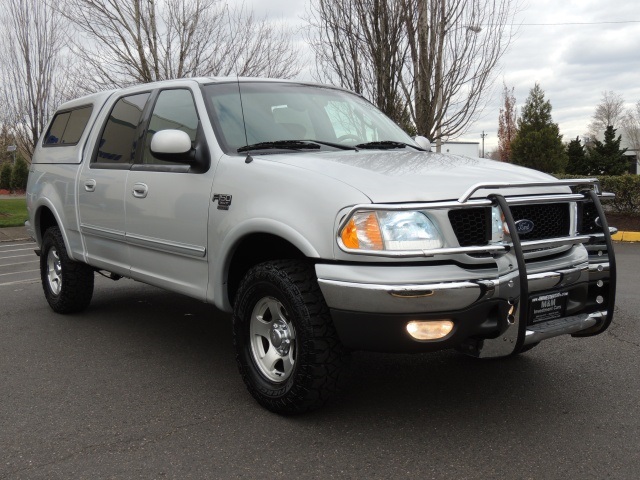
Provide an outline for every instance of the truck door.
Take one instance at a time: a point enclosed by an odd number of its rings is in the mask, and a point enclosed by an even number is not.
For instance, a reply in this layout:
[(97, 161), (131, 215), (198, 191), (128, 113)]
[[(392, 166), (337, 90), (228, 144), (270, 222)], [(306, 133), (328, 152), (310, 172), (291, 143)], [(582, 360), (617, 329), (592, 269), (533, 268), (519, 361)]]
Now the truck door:
[(199, 117), (193, 92), (187, 86), (161, 90), (154, 98), (148, 125), (140, 146), (141, 151), (127, 178), (127, 185), (124, 193), (126, 216), (126, 236), (131, 256), (131, 276), (139, 280), (205, 300), (208, 279), (207, 248), (207, 226), (213, 173), (212, 169), (193, 168), (187, 164), (156, 159), (150, 151), (151, 139), (156, 132), (167, 129), (180, 130), (188, 133), (195, 149), (206, 149)]
[(141, 132), (141, 123), (145, 106), (150, 96), (149, 91), (121, 97), (113, 106), (104, 124), (89, 141), (82, 168), (78, 186), (78, 203), (80, 223), (80, 230), (83, 235), (87, 263), (123, 275), (128, 275), (130, 266), (129, 249), (126, 242), (125, 229), (125, 192), (127, 176), (135, 158), (136, 148)]

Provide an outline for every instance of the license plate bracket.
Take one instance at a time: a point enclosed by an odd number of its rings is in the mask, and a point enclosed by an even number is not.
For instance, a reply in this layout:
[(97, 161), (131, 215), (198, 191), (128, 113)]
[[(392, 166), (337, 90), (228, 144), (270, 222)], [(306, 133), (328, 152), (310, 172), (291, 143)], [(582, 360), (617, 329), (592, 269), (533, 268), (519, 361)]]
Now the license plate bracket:
[(531, 319), (531, 323), (539, 323), (548, 321), (563, 317), (566, 311), (568, 296), (569, 292), (554, 292), (537, 295), (530, 298), (529, 318)]

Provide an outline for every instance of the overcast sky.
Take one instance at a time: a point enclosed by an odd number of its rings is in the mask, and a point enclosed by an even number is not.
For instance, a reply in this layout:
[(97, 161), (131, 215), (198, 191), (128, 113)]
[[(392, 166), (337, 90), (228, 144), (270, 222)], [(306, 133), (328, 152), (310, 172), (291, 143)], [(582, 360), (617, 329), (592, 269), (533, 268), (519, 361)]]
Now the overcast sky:
[[(603, 1), (585, 0), (525, 0), (515, 22), (521, 25), (517, 36), (502, 62), (500, 75), (492, 93), (492, 101), (485, 109), (481, 117), (460, 140), (479, 141), (483, 129), (487, 134), (485, 148), (488, 152), (497, 145), (497, 121), (500, 105), (500, 93), (503, 78), (509, 87), (515, 87), (515, 95), (519, 107), (523, 104), (535, 82), (539, 82), (553, 108), (552, 115), (566, 141), (585, 133), (594, 110), (606, 89), (622, 94), (629, 108), (640, 100), (640, 0)], [(265, 15), (274, 20), (286, 22), (296, 29), (304, 26), (303, 16), (309, 0), (244, 0), (245, 4), (261, 16)], [(228, 0), (230, 6), (243, 0)], [(308, 78), (308, 71), (301, 74), (301, 78)]]

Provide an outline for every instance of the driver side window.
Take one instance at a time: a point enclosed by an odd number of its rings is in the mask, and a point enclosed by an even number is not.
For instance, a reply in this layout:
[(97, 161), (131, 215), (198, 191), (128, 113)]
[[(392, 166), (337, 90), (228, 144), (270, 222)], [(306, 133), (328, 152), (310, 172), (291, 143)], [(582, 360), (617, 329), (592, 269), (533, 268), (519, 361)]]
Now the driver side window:
[(159, 131), (169, 129), (180, 130), (186, 132), (194, 145), (199, 125), (199, 120), (193, 98), (190, 90), (186, 89), (163, 90), (157, 98), (145, 137), (144, 144), (144, 151), (142, 159), (142, 164), (170, 165), (172, 162), (160, 160), (153, 156), (150, 149), (151, 142), (153, 135)]

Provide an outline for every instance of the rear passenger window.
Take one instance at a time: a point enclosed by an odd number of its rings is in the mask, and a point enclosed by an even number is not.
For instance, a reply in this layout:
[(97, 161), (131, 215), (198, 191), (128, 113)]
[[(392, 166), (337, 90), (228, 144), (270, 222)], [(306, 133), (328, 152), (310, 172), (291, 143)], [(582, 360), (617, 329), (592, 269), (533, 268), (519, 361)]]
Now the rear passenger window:
[(150, 94), (142, 93), (121, 98), (115, 104), (105, 126), (100, 140), (96, 157), (93, 162), (117, 164), (127, 164), (132, 163), (138, 141), (140, 123), (143, 111)]
[(44, 143), (45, 146), (58, 145), (76, 145), (82, 135), (87, 124), (92, 111), (92, 106), (87, 106), (76, 109), (56, 114), (46, 135)]

